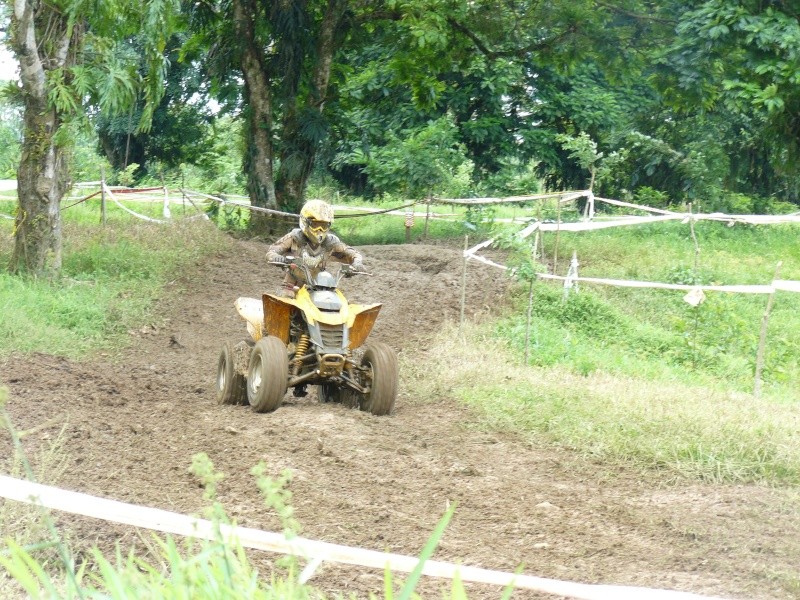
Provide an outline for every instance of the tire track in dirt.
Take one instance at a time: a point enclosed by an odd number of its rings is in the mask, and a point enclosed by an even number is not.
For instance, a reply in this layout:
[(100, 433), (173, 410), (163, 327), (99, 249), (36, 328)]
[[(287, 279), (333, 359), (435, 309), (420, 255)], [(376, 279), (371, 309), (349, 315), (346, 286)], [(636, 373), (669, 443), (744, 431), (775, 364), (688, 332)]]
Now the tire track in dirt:
[[(647, 476), (590, 462), (561, 451), (510, 436), (470, 430), (471, 414), (447, 398), (419, 398), (413, 389), (402, 389), (393, 416), (377, 417), (339, 406), (317, 404), (313, 394), (298, 400), (290, 395), (275, 413), (255, 414), (247, 407), (216, 405), (214, 387), (217, 354), (223, 343), (245, 337), (245, 327), (232, 306), (237, 296), (256, 296), (277, 287), (281, 274), (264, 265), (264, 244), (234, 240), (231, 251), (208, 259), (166, 291), (158, 312), (164, 317), (132, 334), (132, 345), (118, 356), (76, 362), (41, 354), (0, 361), (1, 381), (11, 390), (9, 409), (19, 429), (31, 428), (57, 415), (67, 424), (65, 450), (72, 463), (59, 484), (69, 489), (185, 513), (202, 512), (202, 489), (187, 471), (193, 453), (206, 452), (225, 477), (219, 486), (219, 498), (239, 525), (276, 530), (280, 523), (264, 507), (249, 469), (262, 460), (272, 475), (291, 468), (294, 505), (306, 538), (416, 555), (450, 502), (457, 502), (457, 511), (434, 558), (511, 571), (523, 564), (526, 573), (569, 580), (680, 589), (735, 598), (792, 598), (796, 592), (782, 587), (770, 573), (791, 572), (800, 553), (800, 520), (796, 493), (750, 486), (666, 485), (655, 474)], [(372, 335), (415, 361), (425, 359), (426, 340), (446, 321), (459, 319), (462, 264), (460, 249), (444, 245), (362, 246), (367, 267), (375, 276), (346, 280), (345, 293), (351, 301), (385, 303)], [(366, 595), (382, 590), (382, 573), (325, 564), (311, 582), (329, 593)], [(498, 270), (470, 263), (467, 275), (469, 311), (497, 310), (509, 284)], [(62, 515), (79, 545), (143, 544), (136, 530)], [(497, 598), (499, 590), (483, 586), (467, 586), (471, 598)], [(426, 597), (441, 597), (442, 582), (426, 579), (419, 591)], [(31, 452), (57, 434), (52, 428), (25, 441)], [(253, 561), (266, 572), (276, 557), (253, 552)], [(518, 591), (514, 597), (547, 597)]]

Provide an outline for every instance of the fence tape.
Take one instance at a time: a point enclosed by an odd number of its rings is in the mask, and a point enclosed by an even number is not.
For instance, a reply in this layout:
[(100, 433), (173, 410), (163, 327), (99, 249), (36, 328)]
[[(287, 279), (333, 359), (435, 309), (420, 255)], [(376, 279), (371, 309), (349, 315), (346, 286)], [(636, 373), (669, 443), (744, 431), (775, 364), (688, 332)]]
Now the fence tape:
[(255, 206), (241, 202), (235, 202), (200, 192), (188, 190), (180, 188), (180, 192), (188, 197), (193, 195), (205, 198), (225, 205), (229, 205), (244, 208), (252, 211), (284, 217), (290, 217), (294, 220), (300, 216), (296, 214)]
[[(215, 525), (210, 521), (164, 510), (129, 504), (0, 475), (0, 497), (84, 516), (161, 532), (205, 539), (215, 539)], [(629, 586), (586, 584), (504, 572), (437, 561), (426, 561), (422, 573), (434, 577), (453, 579), (457, 572), (463, 581), (515, 587), (583, 600), (719, 600), (723, 599), (685, 592)], [(236, 539), (245, 547), (296, 556), (315, 562), (326, 561), (409, 573), (418, 565), (418, 558), (409, 556), (345, 546), (298, 537), (288, 539), (282, 534), (235, 526), (220, 525), (218, 530), (225, 540)]]
[[(709, 285), (696, 285), (672, 284), (652, 282), (596, 278), (578, 277), (571, 280), (575, 281), (600, 284), (620, 287), (664, 289), (690, 291), (694, 290), (757, 294), (771, 294), (778, 290), (800, 292), (800, 281), (775, 280), (769, 285), (723, 285), (719, 286)], [(568, 277), (541, 273), (536, 276), (541, 279), (558, 280), (566, 281)]]
[(676, 214), (671, 215), (664, 215), (645, 217), (637, 217), (633, 216), (606, 221), (576, 222), (567, 223), (563, 222), (559, 223), (541, 223), (540, 230), (545, 231), (567, 231), (571, 232), (597, 230), (615, 227), (624, 226), (645, 224), (684, 219), (688, 215)]
[(632, 208), (639, 210), (660, 214), (677, 214), (673, 211), (656, 208), (643, 205), (639, 205), (631, 203), (594, 196), (595, 200), (610, 204), (616, 206)]
[(800, 281), (782, 280), (776, 280), (772, 282), (772, 286), (777, 290), (793, 292), (797, 292), (800, 293)]
[(463, 198), (453, 199), (433, 197), (432, 203), (441, 204), (464, 205), (469, 206), (473, 205), (490, 204), (517, 203), (554, 198), (560, 198), (564, 201), (570, 201), (587, 194), (588, 192), (584, 190), (582, 191), (567, 191), (529, 195), (515, 196), (500, 198), (471, 198), (465, 199)]
[(108, 187), (104, 185), (105, 191), (108, 196), (117, 206), (121, 208), (125, 211), (136, 217), (150, 222), (161, 223), (165, 223), (165, 221), (149, 217), (138, 213), (126, 207), (119, 202), (114, 196), (111, 191)]

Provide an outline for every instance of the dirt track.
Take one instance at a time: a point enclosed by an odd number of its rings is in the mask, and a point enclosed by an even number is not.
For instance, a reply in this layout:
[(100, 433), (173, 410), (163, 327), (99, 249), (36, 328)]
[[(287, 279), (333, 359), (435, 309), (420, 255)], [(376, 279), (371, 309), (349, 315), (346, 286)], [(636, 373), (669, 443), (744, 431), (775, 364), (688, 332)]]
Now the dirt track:
[[(417, 554), (449, 503), (457, 501), (457, 511), (434, 558), (511, 571), (523, 564), (525, 573), (574, 581), (670, 588), (735, 598), (800, 598), (800, 503), (796, 491), (755, 487), (665, 483), (656, 474), (645, 476), (584, 461), (567, 453), (506, 436), (469, 430), (470, 414), (448, 398), (421, 398), (404, 386), (392, 417), (376, 417), (340, 406), (318, 405), (314, 396), (287, 400), (274, 414), (254, 414), (249, 408), (216, 405), (213, 379), (220, 345), (243, 338), (245, 329), (232, 305), (237, 296), (255, 296), (275, 288), (280, 275), (263, 267), (264, 245), (238, 241), (230, 255), (213, 257), (176, 283), (160, 304), (163, 319), (132, 333), (132, 346), (120, 356), (79, 363), (41, 354), (0, 361), (0, 381), (10, 389), (9, 409), (19, 429), (34, 427), (57, 415), (68, 423), (66, 448), (72, 464), (59, 485), (74, 490), (185, 513), (198, 513), (203, 506), (202, 491), (187, 470), (193, 454), (205, 451), (226, 476), (220, 486), (220, 499), (240, 525), (276, 530), (277, 520), (265, 510), (249, 470), (262, 459), (276, 476), (284, 467), (292, 470), (294, 503), (304, 537), (406, 554)], [(414, 245), (361, 248), (375, 277), (347, 280), (344, 291), (353, 301), (385, 303), (373, 335), (407, 356), (424, 360), (426, 336), (448, 319), (458, 319), (462, 265), (457, 248)], [(311, 582), (326, 591), (367, 597), (369, 592), (382, 593), (382, 572), (325, 564)], [(481, 310), (501, 304), (507, 283), (495, 268), (470, 265), (468, 309)], [(81, 544), (135, 543), (135, 530), (72, 517), (59, 517)], [(427, 598), (440, 598), (442, 583), (427, 578), (419, 591)], [(496, 587), (467, 586), (471, 598), (499, 598)], [(274, 556), (253, 553), (253, 560), (266, 572)], [(58, 431), (51, 427), (26, 441), (32, 446)], [(514, 598), (552, 597), (517, 591)]]

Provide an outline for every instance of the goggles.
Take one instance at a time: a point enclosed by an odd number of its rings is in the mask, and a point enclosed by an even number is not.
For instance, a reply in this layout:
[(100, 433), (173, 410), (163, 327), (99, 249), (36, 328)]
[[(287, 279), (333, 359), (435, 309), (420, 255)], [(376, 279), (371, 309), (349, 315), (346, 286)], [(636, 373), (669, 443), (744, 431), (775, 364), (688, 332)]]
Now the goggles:
[(330, 228), (330, 223), (327, 221), (318, 220), (314, 219), (310, 219), (306, 221), (310, 228), (314, 230), (326, 230)]

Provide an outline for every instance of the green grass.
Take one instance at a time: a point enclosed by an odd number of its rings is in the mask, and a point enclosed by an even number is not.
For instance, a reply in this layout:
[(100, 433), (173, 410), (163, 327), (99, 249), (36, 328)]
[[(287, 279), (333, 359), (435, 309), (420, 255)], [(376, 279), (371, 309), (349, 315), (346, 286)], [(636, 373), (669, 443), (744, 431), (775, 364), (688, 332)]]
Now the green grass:
[[(539, 365), (566, 364), (583, 373), (599, 370), (630, 376), (666, 376), (690, 382), (724, 386), (739, 391), (751, 391), (762, 318), (767, 302), (766, 295), (707, 292), (705, 302), (695, 309), (683, 300), (685, 292), (582, 284), (581, 291), (564, 302), (562, 289), (554, 282), (536, 285), (533, 312), (533, 363)], [(782, 261), (781, 279), (800, 279), (800, 246), (796, 242), (800, 229), (796, 226), (739, 226), (731, 228), (719, 223), (700, 223), (695, 229), (700, 250), (695, 270), (695, 248), (688, 226), (679, 223), (561, 235), (560, 244), (567, 257), (575, 250), (580, 261), (580, 276), (689, 284), (767, 284), (772, 281), (778, 261)], [(776, 391), (797, 399), (794, 382), (800, 378), (800, 338), (794, 333), (800, 330), (800, 294), (785, 292), (776, 293), (768, 331), (764, 381)], [(523, 349), (527, 294), (519, 292), (516, 314), (502, 322), (498, 330), (518, 349)], [(554, 235), (547, 234), (546, 259), (554, 255)], [(567, 259), (560, 261), (559, 273), (566, 274)]]
[[(91, 352), (115, 349), (124, 345), (129, 330), (152, 318), (151, 312), (154, 300), (162, 294), (167, 281), (203, 255), (223, 248), (229, 241), (206, 221), (178, 222), (167, 224), (110, 220), (105, 227), (65, 217), (63, 270), (60, 278), (54, 281), (13, 276), (0, 269), (0, 355), (16, 352), (42, 352), (79, 358)], [(0, 222), (0, 265), (8, 263), (12, 250), (11, 223)]]
[[(612, 463), (624, 463), (714, 482), (755, 481), (786, 485), (800, 483), (800, 337), (800, 294), (777, 292), (768, 330), (761, 399), (753, 397), (755, 362), (767, 296), (707, 292), (705, 302), (695, 309), (683, 300), (684, 291), (618, 288), (584, 283), (566, 298), (558, 282), (535, 283), (530, 330), (527, 326), (528, 285), (520, 285), (506, 314), (494, 314), (479, 328), (468, 328), (465, 345), (452, 345), (460, 334), (450, 329), (436, 338), (423, 374), (412, 363), (405, 368), (415, 385), (428, 386), (430, 395), (451, 394), (476, 409), (478, 426), (519, 432)], [(695, 245), (688, 225), (672, 223), (570, 234), (562, 232), (559, 237), (559, 274), (566, 274), (569, 256), (576, 250), (582, 276), (691, 284), (769, 284), (779, 260), (783, 262), (780, 278), (800, 280), (800, 249), (797, 226), (728, 227), (718, 223), (701, 223), (694, 228), (700, 251), (695, 269)], [(545, 233), (545, 258), (552, 268), (556, 236)], [(526, 332), (529, 336), (529, 362), (525, 366)]]
[[(396, 244), (402, 244), (406, 242), (406, 231), (404, 218), (390, 215), (378, 215), (373, 217), (359, 218), (340, 218), (335, 220), (333, 230), (342, 240), (351, 245)], [(464, 223), (431, 219), (428, 225), (428, 238), (433, 239), (449, 238), (462, 236), (465, 232)], [(421, 241), (425, 239), (425, 231), (424, 218), (417, 217), (411, 231), (411, 241)]]
[(517, 432), (613, 464), (627, 464), (644, 469), (666, 470), (674, 475), (716, 482), (762, 482), (797, 485), (800, 481), (800, 401), (786, 402), (767, 396), (761, 399), (676, 378), (670, 379), (669, 373), (644, 373), (637, 377), (597, 370), (581, 374), (561, 364), (545, 367), (522, 367), (519, 353), (498, 337), (492, 324), (465, 326), (463, 344), (452, 343), (461, 336), (453, 327), (435, 336), (422, 372), (413, 364), (405, 365), (404, 377), (412, 382), (421, 397), (451, 395), (476, 409), (476, 427)]

